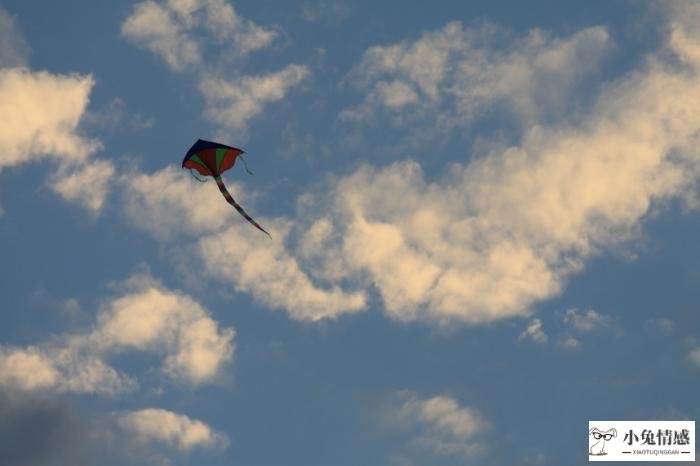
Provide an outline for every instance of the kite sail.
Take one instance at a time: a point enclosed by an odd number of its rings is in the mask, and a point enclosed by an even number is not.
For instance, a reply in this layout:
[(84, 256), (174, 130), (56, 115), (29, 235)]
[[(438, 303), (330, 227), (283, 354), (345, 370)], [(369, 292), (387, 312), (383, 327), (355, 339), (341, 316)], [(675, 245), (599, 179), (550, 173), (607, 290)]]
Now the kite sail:
[[(232, 205), (247, 221), (266, 234), (271, 238), (270, 234), (248, 215), (246, 211), (237, 203), (228, 191), (221, 177), (222, 173), (234, 166), (239, 155), (244, 163), (246, 171), (252, 174), (248, 169), (242, 156), (244, 150), (214, 142), (198, 139), (196, 143), (189, 149), (183, 161), (182, 166), (184, 168), (197, 171), (200, 175), (213, 177), (220, 191), (228, 203)], [(206, 181), (199, 178), (192, 174), (200, 181)]]

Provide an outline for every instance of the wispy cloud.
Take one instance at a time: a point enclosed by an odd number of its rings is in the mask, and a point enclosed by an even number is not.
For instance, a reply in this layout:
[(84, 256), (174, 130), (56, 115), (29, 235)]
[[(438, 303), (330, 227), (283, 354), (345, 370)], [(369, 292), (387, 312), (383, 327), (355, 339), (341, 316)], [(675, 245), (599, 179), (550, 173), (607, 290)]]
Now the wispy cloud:
[(274, 29), (266, 29), (238, 15), (233, 6), (224, 0), (170, 0), (160, 3), (148, 0), (135, 5), (132, 13), (122, 24), (121, 32), (127, 39), (159, 56), (174, 70), (182, 71), (189, 66), (198, 65), (204, 60), (204, 51), (203, 38), (231, 44), (231, 51), (241, 55), (269, 46), (278, 34)]
[(130, 112), (125, 101), (119, 97), (115, 97), (110, 101), (99, 109), (87, 112), (83, 119), (85, 126), (105, 131), (115, 130), (121, 128), (141, 130), (153, 127), (155, 123), (155, 119), (151, 117), (146, 117), (138, 113)]
[(24, 39), (19, 27), (15, 20), (7, 11), (0, 7), (0, 68), (5, 67), (17, 67), (26, 66), (30, 50), (29, 46)]
[(310, 0), (302, 4), (300, 16), (306, 21), (314, 23), (317, 22), (322, 22), (330, 24), (337, 24), (350, 14), (350, 8), (349, 4), (341, 0)]
[(668, 335), (674, 332), (676, 324), (673, 320), (666, 318), (655, 318), (649, 319), (646, 323), (647, 327), (655, 332), (665, 335)]
[(306, 66), (291, 64), (277, 71), (255, 75), (245, 75), (236, 70), (226, 70), (208, 66), (205, 74), (200, 71), (200, 65), (213, 47), (206, 46), (212, 43), (218, 45), (218, 51), (213, 55), (227, 58), (223, 62), (230, 61), (232, 57), (240, 59), (254, 51), (269, 47), (278, 35), (276, 28), (266, 28), (238, 15), (233, 6), (224, 0), (170, 0), (159, 3), (150, 0), (136, 4), (132, 13), (122, 24), (122, 35), (138, 46), (146, 49), (159, 56), (175, 71), (186, 72), (197, 76), (199, 89), (206, 101), (205, 116), (221, 127), (234, 132), (241, 138), (246, 137), (249, 120), (261, 114), (267, 104), (283, 99), (287, 93), (309, 75), (309, 70)]
[(518, 338), (518, 341), (522, 341), (526, 339), (529, 339), (537, 343), (543, 344), (548, 341), (548, 335), (544, 332), (541, 320), (538, 318), (534, 318), (530, 323), (526, 329), (522, 332)]
[(341, 115), (342, 119), (369, 123), (377, 116), (387, 113), (397, 125), (426, 117), (444, 130), (471, 122), (479, 114), (486, 113), (495, 106), (506, 106), (513, 110), (524, 125), (533, 120), (570, 110), (575, 86), (598, 70), (611, 47), (608, 31), (603, 26), (584, 29), (566, 38), (555, 38), (537, 28), (519, 40), (508, 38), (508, 32), (491, 24), (467, 27), (459, 22), (450, 22), (440, 29), (424, 33), (416, 40), (371, 47), (366, 51), (362, 60), (348, 76), (349, 81), (367, 94), (361, 105), (346, 109)]
[(426, 448), (438, 455), (469, 457), (484, 451), (485, 447), (481, 440), (483, 432), (489, 428), (489, 423), (475, 410), (469, 407), (461, 406), (454, 398), (444, 395), (437, 396), (427, 399), (421, 399), (410, 393), (404, 393), (406, 400), (395, 415), (402, 428), (413, 431), (416, 436), (412, 439), (418, 446)]
[(580, 348), (582, 344), (579, 339), (571, 335), (564, 335), (559, 337), (557, 341), (557, 345), (563, 348), (568, 349), (575, 349)]
[(203, 79), (200, 83), (200, 90), (205, 97), (206, 107), (205, 115), (210, 120), (224, 127), (243, 132), (247, 131), (248, 121), (262, 112), (266, 104), (284, 99), (289, 89), (297, 85), (309, 75), (308, 68), (298, 65), (289, 65), (280, 71), (258, 76), (243, 76), (234, 80), (230, 80), (223, 78)]
[(579, 349), (583, 344), (582, 340), (585, 334), (597, 333), (608, 330), (609, 331), (615, 329), (618, 335), (621, 335), (621, 331), (616, 326), (615, 319), (611, 316), (603, 314), (593, 309), (582, 312), (576, 309), (569, 309), (562, 315), (562, 321), (567, 329), (557, 340), (557, 346), (567, 349)]
[(568, 309), (563, 316), (563, 322), (576, 331), (584, 333), (596, 331), (612, 326), (615, 320), (610, 316), (604, 315), (594, 309), (590, 309), (584, 312), (580, 312), (575, 309)]

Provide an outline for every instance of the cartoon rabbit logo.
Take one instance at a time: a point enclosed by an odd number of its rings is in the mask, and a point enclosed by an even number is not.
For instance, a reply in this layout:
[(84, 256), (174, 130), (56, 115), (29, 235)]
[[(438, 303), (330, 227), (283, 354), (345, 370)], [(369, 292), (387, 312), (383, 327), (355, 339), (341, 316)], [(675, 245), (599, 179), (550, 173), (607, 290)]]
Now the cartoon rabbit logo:
[(616, 429), (612, 428), (606, 431), (603, 431), (594, 426), (589, 432), (589, 436), (593, 436), (593, 439), (597, 441), (591, 445), (589, 449), (589, 455), (598, 456), (606, 455), (608, 454), (604, 451), (605, 443), (610, 440), (614, 437), (617, 437), (617, 433)]

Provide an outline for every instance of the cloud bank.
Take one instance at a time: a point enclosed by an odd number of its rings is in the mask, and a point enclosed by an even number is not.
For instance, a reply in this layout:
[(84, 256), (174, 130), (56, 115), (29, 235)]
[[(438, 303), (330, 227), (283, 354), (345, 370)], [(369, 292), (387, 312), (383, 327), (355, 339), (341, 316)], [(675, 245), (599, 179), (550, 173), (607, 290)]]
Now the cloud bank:
[[(298, 200), (300, 215), (263, 220), (273, 229), (273, 244), (219, 218), (220, 199), (212, 199), (210, 211), (195, 205), (176, 206), (165, 200), (151, 202), (143, 189), (132, 190), (131, 203), (149, 205), (144, 218), (165, 219), (142, 227), (162, 237), (165, 224), (177, 226), (175, 233), (199, 234), (198, 258), (213, 277), (250, 293), (267, 306), (286, 309), (294, 319), (316, 320), (366, 309), (370, 292), (375, 291), (387, 316), (400, 321), (477, 324), (531, 314), (534, 306), (561, 293), (571, 275), (580, 272), (591, 258), (635, 239), (652, 207), (687, 198), (697, 188), (700, 133), (700, 28), (688, 19), (698, 15), (698, 6), (686, 5), (687, 11), (670, 15), (668, 40), (637, 69), (603, 86), (597, 99), (575, 123), (526, 124), (530, 119), (517, 104), (513, 109), (527, 128), (517, 145), (492, 151), (469, 162), (452, 164), (442, 176), (428, 180), (417, 162), (409, 159), (380, 168), (364, 165), (326, 188), (308, 192)], [(421, 101), (445, 100), (455, 90), (448, 72), (464, 65), (463, 42), (476, 32), (453, 23), (414, 42), (370, 49), (359, 68), (365, 71), (370, 93), (390, 76), (406, 80)], [(497, 70), (511, 62), (530, 69), (526, 76), (540, 76), (545, 63), (556, 77), (551, 92), (569, 93), (572, 61), (596, 67), (610, 40), (604, 28), (590, 28), (560, 40), (533, 31), (515, 53), (526, 54), (518, 59), (494, 52), (480, 53)], [(147, 175), (154, 186), (166, 183), (178, 199), (182, 190), (200, 195), (191, 183), (173, 179), (169, 171)], [(531, 102), (533, 84), (510, 89), (508, 100)], [(212, 222), (191, 223), (190, 216), (211, 216)], [(503, 86), (492, 82), (493, 93)]]

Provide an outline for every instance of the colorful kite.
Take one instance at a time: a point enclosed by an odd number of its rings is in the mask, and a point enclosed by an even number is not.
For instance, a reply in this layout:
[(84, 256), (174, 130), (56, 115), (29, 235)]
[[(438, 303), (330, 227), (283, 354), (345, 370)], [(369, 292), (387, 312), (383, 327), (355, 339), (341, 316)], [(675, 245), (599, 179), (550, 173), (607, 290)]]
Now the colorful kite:
[[(204, 176), (212, 176), (216, 182), (219, 189), (226, 200), (230, 204), (249, 222), (271, 238), (270, 234), (248, 215), (242, 207), (236, 202), (228, 191), (221, 177), (221, 174), (234, 166), (238, 157), (242, 158), (246, 171), (251, 174), (242, 155), (244, 151), (240, 149), (217, 143), (199, 139), (189, 150), (182, 163), (182, 167), (193, 170)], [(207, 181), (199, 178), (191, 171), (192, 175), (199, 181)]]

